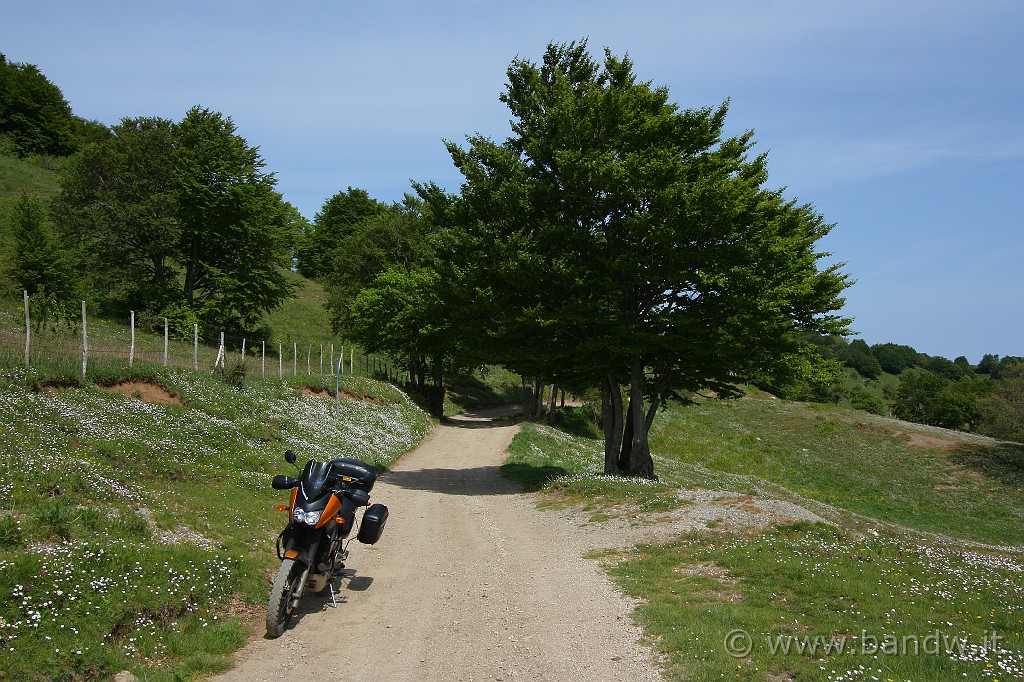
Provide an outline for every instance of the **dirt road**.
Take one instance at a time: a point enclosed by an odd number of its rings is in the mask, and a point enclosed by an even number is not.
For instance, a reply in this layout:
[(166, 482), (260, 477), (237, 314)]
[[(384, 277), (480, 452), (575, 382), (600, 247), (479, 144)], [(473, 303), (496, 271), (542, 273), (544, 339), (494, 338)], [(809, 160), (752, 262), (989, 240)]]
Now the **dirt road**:
[(629, 620), (630, 605), (619, 596), (595, 564), (581, 557), (584, 548), (566, 517), (538, 512), (529, 496), (500, 477), (499, 468), (517, 426), (487, 418), (493, 414), (468, 415), (436, 428), (418, 449), (404, 457), (374, 488), (373, 499), (388, 505), (392, 513), (380, 543), (371, 547), (352, 542), (349, 566), (356, 571), (339, 592), (345, 600), (333, 609), (323, 597), (306, 598), (292, 628), (277, 640), (255, 640), (239, 653), (236, 669), (215, 679), (244, 681), (289, 679), (334, 680), (630, 680), (660, 680), (649, 651), (637, 644), (640, 634)]

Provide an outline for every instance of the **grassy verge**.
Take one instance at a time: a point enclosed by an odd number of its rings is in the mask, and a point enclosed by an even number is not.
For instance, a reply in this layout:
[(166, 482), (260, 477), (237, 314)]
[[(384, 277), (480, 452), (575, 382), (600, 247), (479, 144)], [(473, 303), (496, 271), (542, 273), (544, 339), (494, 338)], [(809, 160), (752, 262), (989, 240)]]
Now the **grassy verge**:
[(674, 486), (645, 479), (603, 475), (603, 444), (596, 439), (577, 436), (560, 429), (529, 422), (524, 424), (509, 447), (510, 454), (502, 468), (502, 474), (510, 479), (522, 483), (528, 490), (542, 490), (547, 493), (543, 506), (559, 506), (580, 505), (587, 511), (593, 511), (595, 521), (605, 516), (619, 513), (619, 507), (628, 506), (631, 513), (665, 511), (682, 506)]
[(384, 469), (419, 441), (430, 421), (395, 388), (363, 378), (342, 377), (342, 390), (358, 399), (333, 400), (323, 397), (320, 377), (289, 377), (289, 384), (236, 376), (217, 378), (198, 373), (137, 363), (131, 370), (112, 369), (90, 373), (86, 381), (41, 375), (22, 369), (0, 369), (0, 548), (0, 679), (105, 679), (120, 670), (130, 670), (144, 680), (189, 679), (227, 667), (229, 654), (246, 640), (252, 615), (260, 617), (274, 563), (274, 539), (284, 522), (274, 507), (282, 500), (269, 486), (271, 475), (289, 470), (280, 454), (289, 446), (303, 458), (358, 457)]
[(510, 448), (506, 474), (545, 493), (542, 504), (575, 504), (600, 521), (624, 504), (657, 510), (682, 487), (706, 487), (818, 502), (832, 510), (841, 527), (806, 524), (783, 525), (761, 534), (708, 532), (683, 536), (670, 544), (596, 554), (627, 593), (641, 601), (635, 615), (662, 658), (668, 679), (701, 681), (717, 679), (780, 682), (799, 680), (1024, 680), (1024, 539), (1021, 447), (879, 418), (854, 411), (778, 401), (750, 399), (675, 407), (659, 416), (651, 440), (661, 484), (649, 487), (601, 474), (602, 441), (574, 425), (573, 433), (527, 423)]
[(664, 547), (641, 547), (608, 567), (630, 595), (643, 600), (635, 615), (663, 654), (670, 680), (911, 680), (925, 682), (945, 680), (1018, 680), (1024, 678), (1024, 588), (1021, 559), (926, 545), (890, 536), (853, 538), (828, 526), (804, 524), (780, 527), (761, 536), (695, 535)]

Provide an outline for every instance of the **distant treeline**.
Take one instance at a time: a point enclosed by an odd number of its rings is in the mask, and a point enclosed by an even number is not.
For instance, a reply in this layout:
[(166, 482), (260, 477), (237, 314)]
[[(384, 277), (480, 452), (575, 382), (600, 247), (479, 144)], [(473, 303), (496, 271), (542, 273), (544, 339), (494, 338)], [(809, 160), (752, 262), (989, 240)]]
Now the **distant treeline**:
[(869, 345), (863, 340), (850, 340), (837, 336), (806, 335), (804, 341), (817, 349), (822, 357), (842, 365), (846, 372), (824, 386), (812, 386), (806, 381), (778, 384), (767, 382), (764, 386), (785, 398), (847, 404), (877, 414), (894, 416), (908, 421), (961, 430), (973, 431), (1000, 438), (1024, 442), (1024, 357), (986, 354), (974, 365), (964, 355), (954, 359), (924, 354), (907, 345), (888, 343)]

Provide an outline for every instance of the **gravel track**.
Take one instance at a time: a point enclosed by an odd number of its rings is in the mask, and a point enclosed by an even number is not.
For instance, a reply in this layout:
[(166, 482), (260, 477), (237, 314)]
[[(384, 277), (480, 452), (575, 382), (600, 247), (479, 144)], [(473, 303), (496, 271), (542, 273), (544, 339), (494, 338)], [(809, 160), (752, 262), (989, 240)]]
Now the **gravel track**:
[(389, 505), (391, 514), (381, 541), (373, 547), (351, 543), (350, 576), (343, 582), (337, 609), (323, 596), (306, 596), (292, 627), (280, 638), (255, 640), (238, 653), (235, 669), (214, 679), (247, 681), (291, 679), (469, 680), (661, 680), (650, 650), (640, 644), (641, 632), (629, 620), (633, 605), (617, 592), (595, 562), (581, 558), (595, 538), (581, 529), (571, 516), (538, 512), (532, 498), (498, 473), (517, 425), (489, 419), (498, 412), (462, 416), (434, 429), (420, 447), (406, 456), (374, 487), (373, 500)]

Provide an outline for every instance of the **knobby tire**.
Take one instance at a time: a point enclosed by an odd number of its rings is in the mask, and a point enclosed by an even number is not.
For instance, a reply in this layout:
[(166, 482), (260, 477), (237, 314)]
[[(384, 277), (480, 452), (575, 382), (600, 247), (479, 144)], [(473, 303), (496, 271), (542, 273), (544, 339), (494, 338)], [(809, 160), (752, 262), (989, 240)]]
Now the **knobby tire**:
[(304, 567), (293, 559), (286, 558), (282, 562), (272, 587), (268, 603), (267, 620), (267, 636), (273, 638), (279, 637), (285, 630), (293, 610), (291, 603), (293, 593), (299, 589)]

